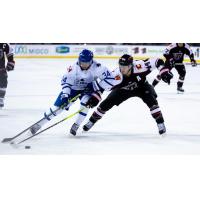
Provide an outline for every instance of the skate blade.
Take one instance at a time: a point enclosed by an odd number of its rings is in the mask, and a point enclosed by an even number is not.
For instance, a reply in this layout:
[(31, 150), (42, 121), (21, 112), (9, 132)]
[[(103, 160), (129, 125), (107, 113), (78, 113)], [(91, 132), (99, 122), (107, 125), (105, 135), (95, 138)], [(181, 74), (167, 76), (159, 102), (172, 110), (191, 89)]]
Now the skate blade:
[(11, 139), (13, 138), (5, 138), (0, 142), (3, 143), (7, 143), (13, 140)]
[(161, 138), (166, 138), (167, 136), (166, 131), (165, 133), (159, 134)]
[(177, 90), (177, 94), (184, 94), (184, 92), (178, 91)]

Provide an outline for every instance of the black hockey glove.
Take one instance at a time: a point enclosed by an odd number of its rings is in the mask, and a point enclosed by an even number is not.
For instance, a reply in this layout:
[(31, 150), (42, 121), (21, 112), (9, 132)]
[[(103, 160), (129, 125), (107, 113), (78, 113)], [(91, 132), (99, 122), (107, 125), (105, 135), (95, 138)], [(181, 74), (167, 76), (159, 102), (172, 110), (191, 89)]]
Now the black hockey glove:
[(86, 107), (92, 108), (98, 105), (98, 104), (101, 100), (101, 97), (100, 92), (96, 92), (92, 93), (92, 94), (87, 103), (86, 102)]
[(15, 69), (14, 68), (15, 63), (13, 62), (8, 62), (6, 68), (7, 71), (11, 71)]
[(191, 63), (192, 67), (196, 67), (197, 65), (196, 60), (192, 59), (194, 60), (191, 60)]
[(165, 82), (169, 84), (170, 84), (170, 80), (173, 78), (173, 74), (167, 69), (162, 69), (160, 72), (161, 79)]

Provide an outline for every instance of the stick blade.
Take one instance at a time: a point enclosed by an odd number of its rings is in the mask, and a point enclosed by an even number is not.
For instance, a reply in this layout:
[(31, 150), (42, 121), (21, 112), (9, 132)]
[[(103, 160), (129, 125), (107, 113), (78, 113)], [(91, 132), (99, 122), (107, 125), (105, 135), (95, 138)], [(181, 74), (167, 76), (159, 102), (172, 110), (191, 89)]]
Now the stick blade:
[(2, 141), (2, 143), (7, 143), (11, 141), (13, 139), (11, 138), (4, 138)]

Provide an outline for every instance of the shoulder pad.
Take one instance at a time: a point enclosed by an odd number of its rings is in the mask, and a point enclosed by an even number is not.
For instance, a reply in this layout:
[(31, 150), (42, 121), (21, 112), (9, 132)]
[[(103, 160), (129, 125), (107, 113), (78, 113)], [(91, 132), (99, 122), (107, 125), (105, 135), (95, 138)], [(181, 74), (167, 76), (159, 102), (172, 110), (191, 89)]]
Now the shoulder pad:
[(92, 64), (96, 67), (100, 67), (101, 65), (101, 63), (99, 63), (94, 60)]
[(170, 44), (168, 47), (167, 45), (167, 49), (169, 49), (169, 50), (177, 46), (176, 43), (174, 43)]

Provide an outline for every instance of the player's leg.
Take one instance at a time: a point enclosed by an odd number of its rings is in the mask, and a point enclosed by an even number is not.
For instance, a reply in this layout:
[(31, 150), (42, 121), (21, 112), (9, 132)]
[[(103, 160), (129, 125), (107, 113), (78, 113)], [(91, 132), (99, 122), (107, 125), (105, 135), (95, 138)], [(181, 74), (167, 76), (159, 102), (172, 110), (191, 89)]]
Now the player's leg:
[(72, 126), (70, 130), (70, 132), (72, 135), (76, 135), (77, 131), (81, 124), (84, 120), (86, 117), (89, 110), (89, 109), (90, 108), (86, 107), (86, 103), (87, 103), (90, 97), (89, 95), (83, 95), (81, 98), (80, 106), (80, 110), (82, 110), (78, 115), (76, 120), (74, 124)]
[(4, 100), (6, 92), (7, 84), (8, 84), (7, 79), (7, 73), (4, 71), (0, 71), (0, 109), (4, 107)]
[(108, 111), (115, 105), (119, 106), (122, 102), (126, 101), (127, 99), (131, 97), (131, 95), (130, 91), (125, 90), (121, 89), (115, 89), (108, 95), (106, 99), (102, 101), (100, 105), (97, 107), (96, 111), (94, 111), (91, 117), (90, 117), (88, 122), (83, 126), (83, 130), (86, 131), (90, 130), (94, 125), (94, 124), (102, 118), (105, 114)]
[[(71, 105), (74, 102), (70, 102), (69, 104), (66, 102), (67, 103), (66, 106), (62, 107), (64, 105), (62, 105), (63, 103), (61, 99), (62, 91), (58, 96), (53, 106), (49, 108), (45, 113), (44, 111), (44, 116), (42, 120), (39, 123), (35, 124), (32, 128), (31, 126), (30, 132), (33, 134), (35, 134), (38, 130), (42, 128), (42, 126), (43, 126), (50, 121), (55, 117), (61, 113), (64, 111), (62, 110), (68, 110)], [(76, 91), (72, 90), (70, 95), (69, 97), (70, 99), (76, 96), (77, 95)]]
[(157, 99), (157, 95), (154, 89), (150, 84), (146, 83), (141, 92), (139, 96), (144, 102), (145, 103), (146, 103), (150, 110), (152, 116), (155, 120), (157, 124), (158, 128), (160, 134), (162, 134), (166, 132), (165, 124), (164, 123), (164, 119), (161, 111), (159, 107)]
[(184, 91), (184, 89), (182, 87), (184, 83), (186, 72), (185, 66), (184, 65), (180, 65), (175, 67), (179, 75), (179, 78), (177, 84), (177, 89), (178, 93), (183, 93)]

